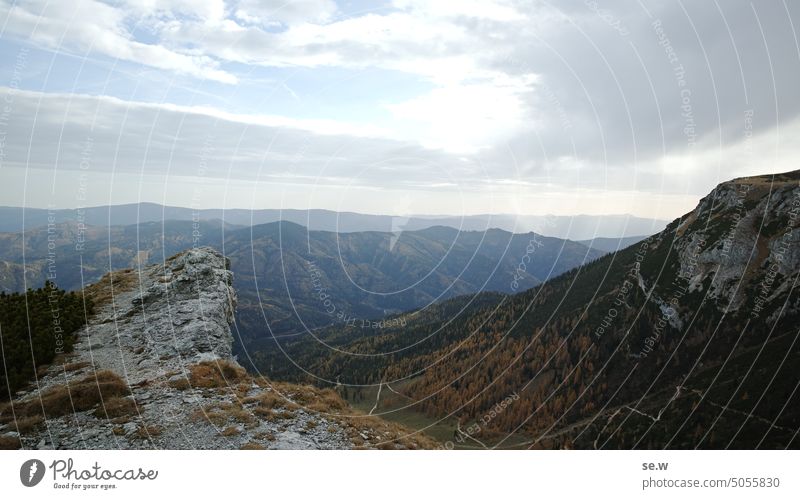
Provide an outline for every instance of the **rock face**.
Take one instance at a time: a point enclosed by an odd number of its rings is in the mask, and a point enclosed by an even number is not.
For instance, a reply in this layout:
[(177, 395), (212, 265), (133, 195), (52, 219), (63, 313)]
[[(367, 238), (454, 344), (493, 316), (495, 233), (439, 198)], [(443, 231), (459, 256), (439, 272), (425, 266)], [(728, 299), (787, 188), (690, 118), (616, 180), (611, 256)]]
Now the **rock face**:
[(220, 253), (208, 248), (201, 248), (184, 252), (169, 259), (164, 264), (148, 267), (135, 277), (135, 283), (128, 289), (114, 287), (113, 304), (100, 310), (85, 336), (81, 337), (75, 348), (76, 352), (90, 351), (94, 364), (120, 373), (125, 372), (132, 385), (164, 372), (177, 369), (202, 361), (230, 358), (233, 338), (230, 331), (236, 299), (232, 284), (233, 277), (226, 260)]
[(403, 435), (411, 432), (382, 421), (352, 413), (334, 392), (300, 385), (276, 384), (249, 376), (232, 357), (232, 324), (236, 300), (227, 258), (211, 248), (197, 248), (175, 255), (160, 265), (106, 275), (101, 282), (85, 289), (100, 308), (75, 343), (74, 352), (61, 362), (50, 366), (32, 390), (18, 394), (12, 402), (0, 408), (0, 417), (9, 422), (0, 425), (0, 437), (19, 440), (21, 448), (111, 449), (126, 448), (211, 449), (222, 448), (339, 449), (388, 443), (393, 447), (430, 447), (434, 444), (427, 437)]
[(667, 243), (672, 244), (672, 259), (678, 267), (678, 275), (689, 276), (688, 292), (700, 292), (721, 311), (734, 312), (747, 312), (780, 307), (785, 301), (790, 308), (783, 313), (797, 312), (792, 301), (786, 301), (787, 295), (800, 270), (800, 171), (783, 174), (741, 178), (722, 183), (700, 201), (697, 208), (679, 224), (674, 223), (665, 231)]

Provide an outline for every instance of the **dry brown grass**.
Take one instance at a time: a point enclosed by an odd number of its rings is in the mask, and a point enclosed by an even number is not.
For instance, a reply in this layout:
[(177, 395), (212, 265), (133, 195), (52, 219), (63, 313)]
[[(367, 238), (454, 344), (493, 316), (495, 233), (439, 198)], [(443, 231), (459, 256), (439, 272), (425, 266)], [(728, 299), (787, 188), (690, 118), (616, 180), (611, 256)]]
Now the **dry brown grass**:
[(207, 421), (219, 428), (226, 425), (232, 421), (242, 423), (248, 428), (253, 427), (257, 425), (257, 421), (249, 411), (238, 404), (230, 403), (216, 403), (194, 411), (190, 417), (194, 421)]
[(272, 386), (272, 382), (271, 382), (266, 378), (262, 376), (260, 376), (256, 378), (253, 378), (253, 382), (257, 385), (262, 388), (269, 388)]
[(271, 421), (275, 421), (275, 413), (272, 409), (268, 408), (260, 407), (256, 407), (252, 409), (253, 414), (266, 420)]
[(252, 385), (249, 377), (240, 382), (234, 389), (235, 394), (239, 399), (246, 397), (251, 390), (252, 389)]
[(40, 414), (30, 416), (17, 418), (12, 424), (12, 427), (15, 427), (16, 431), (21, 434), (26, 434), (30, 432), (45, 420)]
[[(105, 401), (109, 401), (116, 397), (126, 396), (130, 394), (130, 390), (127, 384), (117, 375), (111, 371), (101, 370), (69, 384), (55, 386), (46, 390), (38, 397), (31, 398), (23, 402), (14, 402), (13, 407), (17, 418), (34, 416), (38, 415), (48, 418), (53, 418), (77, 412), (93, 409)], [(10, 412), (3, 411), (0, 421), (11, 416)]]
[(277, 409), (275, 410), (257, 407), (252, 409), (252, 413), (256, 416), (268, 422), (276, 423), (280, 421), (284, 421), (295, 418), (296, 414), (292, 411), (287, 409)]
[(294, 410), (298, 408), (298, 406), (280, 394), (276, 393), (275, 390), (271, 390), (262, 392), (255, 396), (243, 399), (245, 404), (249, 404), (256, 403), (256, 409), (269, 410), (280, 408), (290, 410)]
[(230, 426), (226, 428), (220, 433), (222, 436), (229, 437), (237, 435), (241, 432), (238, 427), (234, 426)]
[(304, 409), (315, 412), (335, 414), (345, 412), (349, 406), (334, 390), (327, 388), (323, 389), (312, 386), (291, 384), (287, 383), (272, 383), (273, 391), (292, 400), (298, 406)]
[[(348, 435), (356, 448), (368, 449), (435, 449), (440, 447), (439, 442), (421, 432), (414, 432), (407, 427), (396, 423), (387, 421), (375, 416), (366, 416), (355, 411), (350, 411), (351, 417), (339, 418), (339, 422), (348, 428)], [(359, 434), (366, 434), (369, 438), (365, 441)], [(379, 441), (376, 436), (382, 437)]]
[(265, 450), (264, 446), (256, 442), (251, 441), (246, 443), (240, 447), (240, 450)]
[[(326, 414), (346, 430), (353, 444), (358, 448), (381, 448), (430, 449), (440, 446), (435, 440), (421, 433), (415, 433), (406, 427), (355, 411), (348, 406), (334, 390), (286, 383), (272, 383), (262, 378), (254, 380), (236, 363), (223, 361), (211, 361), (190, 366), (188, 385), (204, 388), (233, 387), (238, 394), (249, 392), (253, 381), (265, 390), (254, 396), (243, 398), (244, 406), (240, 403), (215, 403), (193, 412), (190, 417), (193, 421), (208, 421), (224, 433), (232, 433), (237, 429), (232, 425), (243, 425), (248, 429), (257, 427), (259, 418), (276, 423), (296, 417), (295, 411), (301, 408)], [(79, 411), (94, 408), (97, 416), (109, 416), (116, 423), (127, 422), (135, 412), (135, 402), (127, 397), (131, 393), (125, 382), (111, 371), (99, 371), (78, 381), (52, 388), (37, 398), (14, 404), (17, 419), (42, 415), (43, 404), (46, 417), (54, 417), (70, 413), (74, 410)], [(153, 437), (161, 432), (160, 426), (139, 427), (135, 435), (141, 438)], [(0, 406), (0, 423), (14, 420), (9, 405)], [(22, 421), (35, 426), (36, 419)], [(307, 424), (308, 429), (315, 428), (315, 422)], [(185, 385), (169, 383), (177, 388)], [(105, 401), (105, 407), (100, 407), (101, 399)], [(329, 431), (336, 432), (335, 428), (330, 426)], [(369, 436), (365, 441), (360, 434)], [(258, 444), (251, 442), (244, 447)], [(264, 439), (275, 439), (273, 435)]]
[(216, 427), (223, 427), (228, 421), (228, 416), (222, 411), (217, 410), (213, 407), (199, 408), (192, 412), (190, 419), (195, 422), (207, 421)]
[(253, 437), (260, 440), (272, 441), (276, 441), (276, 437), (274, 433), (270, 432), (258, 432), (260, 433), (256, 433)]
[(18, 437), (13, 437), (2, 435), (0, 435), (0, 450), (15, 450), (21, 448), (21, 443)]
[(139, 276), (137, 271), (130, 269), (111, 272), (104, 275), (99, 281), (84, 288), (85, 295), (91, 299), (96, 307), (99, 308), (111, 303), (114, 295), (134, 289), (139, 285)]
[[(439, 447), (439, 442), (422, 433), (414, 431), (402, 425), (384, 420), (378, 417), (365, 415), (352, 409), (334, 390), (280, 382), (270, 382), (263, 378), (256, 378), (255, 383), (266, 390), (257, 395), (243, 399), (245, 404), (257, 404), (252, 410), (254, 414), (269, 421), (274, 422), (295, 417), (294, 411), (300, 408), (329, 415), (331, 420), (338, 422), (343, 428), (347, 429), (353, 444), (360, 448), (405, 449), (433, 449)], [(370, 436), (367, 442), (360, 437), (361, 433)], [(329, 432), (336, 432), (335, 426), (329, 426)], [(307, 428), (311, 430), (316, 424), (312, 422)]]
[(239, 384), (239, 383), (250, 378), (244, 368), (233, 362), (224, 360), (218, 360), (216, 361), (207, 361), (196, 364), (189, 367), (189, 375), (188, 379), (191, 386), (197, 388), (215, 388), (228, 387)]
[(113, 397), (107, 400), (104, 400), (103, 404), (95, 410), (94, 415), (99, 418), (105, 418), (112, 419), (121, 417), (138, 415), (139, 411), (141, 410), (133, 399), (126, 397)]
[(163, 428), (157, 425), (143, 425), (138, 428), (134, 434), (137, 437), (143, 439), (148, 439), (159, 436), (163, 432)]
[(71, 372), (79, 370), (93, 365), (89, 362), (83, 361), (78, 362), (68, 363), (63, 365), (63, 369), (67, 372)]
[(0, 425), (11, 422), (15, 419), (15, 416), (11, 402), (0, 403)]
[[(283, 408), (290, 410), (304, 409), (315, 412), (328, 413), (337, 413), (346, 412), (348, 405), (333, 389), (322, 389), (311, 386), (282, 383), (271, 383), (268, 389), (255, 396), (243, 399), (245, 403), (257, 403), (258, 407), (265, 409)], [(256, 383), (263, 386), (261, 382)]]
[(189, 389), (191, 385), (188, 379), (182, 377), (168, 382), (168, 385), (173, 388), (182, 391)]

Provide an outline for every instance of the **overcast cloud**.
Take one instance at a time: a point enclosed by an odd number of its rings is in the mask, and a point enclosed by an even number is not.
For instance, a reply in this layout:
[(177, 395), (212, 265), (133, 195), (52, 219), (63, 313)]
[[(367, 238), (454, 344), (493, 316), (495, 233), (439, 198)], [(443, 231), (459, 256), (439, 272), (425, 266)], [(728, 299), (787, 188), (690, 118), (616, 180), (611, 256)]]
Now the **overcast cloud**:
[[(396, 0), (376, 7), (374, 2), (185, 0), (138, 2), (0, 2), (0, 90), (6, 105), (0, 117), (2, 204), (35, 206), (116, 203), (143, 200), (187, 205), (275, 207), (279, 204), (381, 213), (621, 213), (667, 218), (681, 215), (718, 182), (732, 177), (798, 168), (800, 127), (800, 50), (794, 28), (799, 6), (785, 2), (572, 1), (566, 2)], [(75, 199), (81, 183), (92, 185), (88, 199)], [(182, 186), (205, 185), (201, 196)]]

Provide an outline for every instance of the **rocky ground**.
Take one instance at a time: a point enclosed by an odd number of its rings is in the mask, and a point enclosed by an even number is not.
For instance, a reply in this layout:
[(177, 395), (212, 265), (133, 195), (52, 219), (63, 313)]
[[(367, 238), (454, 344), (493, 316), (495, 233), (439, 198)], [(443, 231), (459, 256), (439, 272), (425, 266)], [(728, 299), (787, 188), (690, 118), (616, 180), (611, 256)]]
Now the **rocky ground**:
[(230, 327), (236, 302), (228, 260), (211, 248), (199, 248), (180, 253), (163, 263), (137, 271), (116, 272), (84, 290), (99, 310), (80, 335), (73, 352), (41, 372), (36, 386), (16, 395), (13, 402), (0, 407), (0, 435), (5, 442), (18, 440), (17, 447), (45, 449), (223, 449), (316, 449), (379, 448), (430, 448), (436, 443), (401, 426), (351, 411), (335, 392), (305, 386), (276, 383), (249, 375), (231, 356), (232, 336)]

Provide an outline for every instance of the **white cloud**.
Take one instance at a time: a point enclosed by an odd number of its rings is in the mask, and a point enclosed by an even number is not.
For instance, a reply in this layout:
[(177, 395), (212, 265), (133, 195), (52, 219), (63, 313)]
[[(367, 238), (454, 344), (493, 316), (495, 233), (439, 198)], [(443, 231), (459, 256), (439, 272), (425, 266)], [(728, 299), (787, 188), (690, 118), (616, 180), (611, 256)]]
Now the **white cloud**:
[(264, 26), (272, 26), (276, 24), (282, 24), (291, 25), (305, 22), (322, 23), (330, 21), (337, 12), (338, 8), (335, 2), (331, 0), (243, 0), (235, 3), (233, 8), (236, 19), (248, 24), (256, 24)]
[(416, 131), (416, 138), (428, 147), (439, 148), (455, 153), (467, 154), (495, 145), (508, 138), (525, 126), (528, 113), (524, 101), (524, 93), (531, 91), (525, 83), (531, 83), (535, 79), (531, 74), (512, 84), (500, 85), (494, 79), (480, 84), (462, 84), (437, 88), (426, 94), (400, 103), (386, 105), (397, 119), (412, 121), (411, 129)]
[[(395, 129), (415, 132), (404, 136), (426, 145), (457, 151), (468, 151), (491, 145), (491, 141), (507, 135), (508, 129), (519, 124), (529, 106), (515, 85), (527, 78), (486, 67), (507, 44), (492, 37), (502, 32), (502, 22), (517, 22), (525, 16), (503, 1), (479, 1), (432, 3), (403, 0), (394, 3), (395, 11), (384, 14), (368, 13), (349, 18), (334, 19), (338, 8), (332, 0), (313, 0), (256, 2), (244, 0), (225, 5), (221, 0), (180, 0), (128, 2), (114, 6), (91, 0), (79, 0), (75, 5), (38, 3), (11, 9), (11, 26), (17, 35), (57, 50), (98, 51), (108, 56), (189, 75), (235, 84), (237, 76), (221, 68), (221, 62), (230, 61), (251, 65), (273, 66), (336, 67), (353, 69), (378, 68), (420, 75), (436, 87), (429, 93), (400, 103), (386, 98), (394, 115), (410, 123), (398, 123)], [(155, 39), (146, 44), (135, 39), (133, 26), (147, 30)], [(492, 22), (475, 30), (459, 21), (465, 18)]]
[[(208, 153), (208, 176), (222, 179), (230, 175), (241, 180), (267, 178), (282, 182), (292, 179), (307, 184), (320, 179), (345, 185), (354, 181), (377, 186), (393, 183), (415, 185), (433, 178), (428, 163), (445, 164), (456, 161), (439, 152), (427, 150), (412, 143), (387, 138), (388, 133), (375, 127), (363, 127), (352, 123), (313, 119), (308, 120), (272, 115), (244, 115), (206, 107), (126, 101), (114, 97), (32, 92), (0, 87), (0, 98), (8, 94), (13, 102), (8, 119), (9, 133), (3, 148), (3, 166), (26, 167), (48, 170), (76, 169), (81, 162), (87, 138), (92, 138), (92, 166), (104, 171), (143, 172), (152, 174), (171, 172), (176, 175), (191, 175), (197, 171), (198, 158)], [(203, 152), (207, 145), (214, 153)]]
[[(459, 173), (462, 188), (482, 182), (478, 161), (490, 172), (490, 184), (525, 188), (524, 198), (538, 187), (561, 192), (570, 187), (613, 190), (682, 195), (687, 184), (699, 194), (730, 173), (743, 174), (789, 168), (800, 154), (784, 137), (777, 156), (769, 146), (770, 133), (787, 130), (800, 113), (800, 94), (795, 90), (800, 72), (790, 17), (797, 15), (798, 7), (733, 1), (720, 4), (653, 4), (649, 15), (659, 18), (685, 73), (685, 81), (691, 88), (692, 128), (697, 134), (693, 155), (687, 155), (686, 117), (674, 69), (647, 16), (635, 0), (602, 1), (603, 15), (584, 2), (478, 0), (448, 1), (397, 0), (383, 8), (346, 17), (332, 0), (231, 1), (211, 0), (24, 2), (0, 1), (0, 17), (6, 16), (4, 38), (79, 56), (103, 55), (174, 73), (222, 82), (250, 84), (245, 93), (254, 92), (249, 76), (254, 66), (310, 68), (308, 81), (321, 81), (336, 72), (337, 85), (351, 76), (413, 74), (416, 95), (385, 86), (351, 108), (353, 95), (339, 102), (336, 87), (320, 99), (328, 116), (378, 116), (380, 126), (291, 116), (233, 114), (224, 109), (102, 101), (102, 125), (123, 134), (123, 145), (138, 162), (155, 161), (176, 140), (187, 150), (178, 152), (174, 163), (190, 167), (195, 153), (190, 147), (205, 127), (221, 121), (221, 162), (236, 161), (242, 178), (260, 168), (264, 146), (279, 138), (269, 153), (270, 178), (313, 178), (327, 161), (335, 171), (319, 178), (345, 178), (367, 168), (364, 184), (378, 187), (399, 177), (366, 167), (382, 158), (421, 158)], [(424, 165), (400, 161), (403, 186), (448, 185), (448, 178), (427, 179)], [(748, 145), (753, 154), (741, 149), (744, 111), (753, 111), (755, 135)], [(139, 149), (148, 126), (155, 127), (156, 147), (150, 159), (142, 158)], [(301, 166), (287, 163), (305, 141), (317, 148)], [(134, 115), (124, 128), (116, 114), (129, 106)], [(93, 113), (88, 96), (76, 96), (84, 112)], [(753, 20), (754, 8), (768, 36), (765, 41)], [(70, 128), (84, 132), (76, 123), (77, 108), (70, 111)], [(353, 141), (344, 152), (336, 152), (344, 139)], [(450, 152), (467, 156), (468, 164), (461, 164)], [(197, 81), (197, 93), (214, 91)], [(245, 131), (242, 148), (234, 140)], [(341, 71), (313, 71), (323, 67)]]
[(218, 22), (224, 19), (226, 14), (226, 6), (224, 0), (124, 0), (124, 4), (128, 12), (143, 16), (152, 16), (151, 22), (161, 17), (175, 18), (179, 16), (199, 19), (205, 22), (212, 23)]
[[(409, 9), (429, 15), (446, 18), (465, 17), (483, 19), (502, 22), (525, 20), (526, 15), (519, 11), (509, 2), (501, 0), (439, 0), (435, 1), (423, 0), (396, 0), (392, 3), (397, 7), (403, 9)], [(532, 8), (533, 4), (527, 7)]]
[[(378, 213), (402, 209), (413, 198), (415, 213), (624, 213), (667, 219), (684, 213), (717, 182), (738, 175), (759, 174), (795, 168), (800, 152), (800, 118), (782, 127), (779, 135), (771, 131), (755, 134), (750, 141), (719, 149), (703, 142), (704, 153), (693, 158), (674, 156), (621, 169), (572, 157), (556, 157), (546, 165), (547, 176), (519, 173), (508, 155), (496, 150), (481, 151), (481, 161), (419, 147), (415, 144), (373, 136), (371, 130), (352, 129), (353, 135), (335, 134), (336, 130), (347, 130), (347, 124), (309, 122), (276, 116), (239, 115), (215, 109), (124, 101), (114, 98), (18, 91), (0, 87), (0, 99), (12, 94), (13, 105), (2, 160), (3, 181), (0, 193), (9, 204), (74, 206), (81, 185), (87, 180), (92, 204), (150, 201), (187, 206), (192, 201), (189, 186), (198, 181), (206, 186), (202, 206), (316, 207)], [(78, 167), (85, 160), (87, 138), (93, 139), (84, 180)], [(704, 167), (682, 168), (694, 159)], [(201, 177), (197, 166), (207, 164)]]
[(93, 0), (76, 0), (68, 2), (48, 2), (44, 0), (32, 0), (21, 5), (4, 2), (0, 5), (0, 11), (7, 16), (6, 31), (37, 45), (58, 51), (71, 50), (80, 55), (85, 55), (91, 51), (96, 51), (113, 58), (139, 63), (148, 66), (226, 83), (236, 83), (237, 79), (234, 75), (219, 69), (219, 63), (208, 56), (187, 54), (171, 50), (162, 45), (142, 43), (133, 39), (128, 29), (131, 20), (124, 10)]

